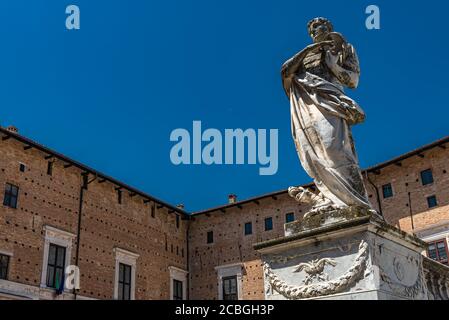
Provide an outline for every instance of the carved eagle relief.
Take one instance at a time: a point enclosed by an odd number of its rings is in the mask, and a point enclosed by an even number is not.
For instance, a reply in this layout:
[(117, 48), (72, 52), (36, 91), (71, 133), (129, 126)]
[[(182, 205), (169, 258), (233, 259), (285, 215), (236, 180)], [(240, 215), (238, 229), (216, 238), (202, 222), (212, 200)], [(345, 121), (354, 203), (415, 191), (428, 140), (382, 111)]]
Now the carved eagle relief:
[(328, 276), (324, 274), (324, 269), (327, 264), (334, 267), (338, 264), (336, 261), (330, 258), (324, 258), (322, 259), (316, 259), (311, 261), (307, 263), (300, 263), (294, 272), (297, 273), (304, 271), (307, 275), (304, 281), (304, 284), (309, 284), (313, 282), (313, 280), (326, 281), (328, 280)]

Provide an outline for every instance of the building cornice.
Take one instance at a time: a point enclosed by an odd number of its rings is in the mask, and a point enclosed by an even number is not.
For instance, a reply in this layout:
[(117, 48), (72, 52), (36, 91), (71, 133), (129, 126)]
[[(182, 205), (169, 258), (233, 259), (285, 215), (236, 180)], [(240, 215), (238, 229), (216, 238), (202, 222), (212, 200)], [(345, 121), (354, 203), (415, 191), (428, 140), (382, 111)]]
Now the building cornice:
[(139, 195), (146, 200), (152, 201), (160, 205), (169, 209), (169, 212), (176, 212), (188, 216), (190, 214), (179, 208), (143, 192), (109, 176), (85, 165), (66, 156), (51, 149), (32, 140), (17, 133), (9, 131), (5, 128), (0, 126), (0, 135), (2, 141), (12, 138), (24, 144), (24, 149), (28, 150), (34, 148), (46, 154), (48, 158), (56, 158), (67, 164), (67, 166), (72, 166), (81, 170), (82, 172), (96, 176), (98, 179), (108, 181), (120, 188), (128, 190), (131, 194), (135, 194)]

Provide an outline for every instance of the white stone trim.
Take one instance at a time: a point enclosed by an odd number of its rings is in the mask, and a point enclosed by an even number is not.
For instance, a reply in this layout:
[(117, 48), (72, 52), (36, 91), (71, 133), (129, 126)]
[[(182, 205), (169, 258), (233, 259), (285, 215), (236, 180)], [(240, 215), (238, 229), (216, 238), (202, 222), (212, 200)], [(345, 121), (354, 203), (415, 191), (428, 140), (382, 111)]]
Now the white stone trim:
[(63, 230), (58, 229), (48, 225), (46, 225), (42, 228), (45, 232), (44, 246), (43, 261), (40, 288), (47, 288), (46, 283), (47, 270), (49, 249), (50, 244), (53, 244), (64, 247), (66, 248), (65, 265), (66, 268), (71, 262), (71, 253), (72, 249), (73, 241), (76, 237), (76, 235)]
[(16, 300), (39, 300), (39, 288), (37, 287), (22, 284), (7, 280), (0, 280), (0, 297)]
[(243, 267), (242, 263), (234, 263), (236, 264), (231, 264), (220, 266), (214, 267), (217, 272), (218, 288), (218, 299), (223, 301), (223, 278), (235, 276), (237, 277), (237, 288), (238, 300), (243, 300), (243, 293), (242, 286), (243, 278), (242, 280), (243, 272)]
[[(64, 292), (63, 294), (56, 297), (54, 295), (54, 291), (49, 289), (44, 288), (40, 288), (36, 286), (27, 285), (12, 281), (4, 280), (0, 280), (0, 299), (21, 300), (75, 300), (73, 293), (68, 292)], [(97, 300), (92, 298), (77, 295), (76, 300)]]
[(114, 299), (118, 300), (118, 293), (119, 271), (119, 263), (125, 264), (131, 266), (131, 286), (130, 299), (135, 301), (136, 275), (137, 260), (139, 257), (139, 255), (121, 248), (116, 247), (113, 250), (115, 254), (115, 267), (114, 290)]
[(430, 242), (446, 238), (446, 240), (449, 236), (449, 225), (446, 221), (445, 223), (431, 226), (425, 229), (420, 230), (416, 232), (416, 235), (422, 239), (423, 241)]
[[(429, 243), (441, 240), (445, 240), (446, 242), (446, 247), (449, 247), (449, 232), (448, 230), (444, 230), (442, 231), (436, 232), (432, 234), (431, 235), (429, 231), (428, 234), (428, 235), (420, 237), (422, 240), (428, 243)], [(427, 247), (422, 253), (423, 255), (428, 256), (428, 252)]]
[(428, 242), (432, 242), (440, 240), (446, 239), (447, 242), (449, 239), (449, 232), (445, 231), (446, 232), (441, 232), (428, 236), (421, 238), (423, 241)]
[[(436, 224), (427, 228), (417, 231), (416, 234), (420, 239), (428, 243), (433, 242), (440, 240), (446, 240), (446, 245), (449, 246), (449, 225), (446, 220), (444, 223)], [(423, 255), (428, 256), (427, 247), (422, 253)]]
[(0, 255), (4, 255), (6, 256), (13, 257), (13, 253), (8, 251), (5, 251), (0, 249)]
[(187, 283), (188, 271), (172, 266), (169, 266), (168, 268), (170, 273), (170, 300), (173, 300), (173, 295), (174, 291), (173, 284), (173, 280), (177, 280), (182, 282), (183, 286), (183, 291), (182, 296), (183, 294), (183, 300), (187, 300)]

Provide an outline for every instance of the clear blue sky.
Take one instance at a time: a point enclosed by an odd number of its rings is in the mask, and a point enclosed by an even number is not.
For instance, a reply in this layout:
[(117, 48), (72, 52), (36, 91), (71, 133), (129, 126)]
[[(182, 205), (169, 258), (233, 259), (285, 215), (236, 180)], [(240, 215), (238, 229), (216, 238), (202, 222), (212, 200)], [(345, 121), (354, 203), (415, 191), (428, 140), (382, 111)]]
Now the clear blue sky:
[[(184, 203), (189, 212), (225, 203), (229, 193), (235, 193), (242, 199), (311, 181), (301, 168), (290, 134), (289, 104), (282, 90), (279, 73), (281, 63), (311, 42), (306, 31), (306, 21), (316, 16), (327, 16), (357, 49), (361, 62), (362, 74), (359, 89), (348, 94), (357, 100), (367, 114), (367, 123), (353, 129), (362, 168), (373, 165), (449, 134), (448, 76), (449, 72), (447, 24), (448, 2), (428, 0), (424, 3), (397, 1), (272, 1), (264, 0), (238, 1), (134, 0), (130, 1), (76, 0), (69, 1), (53, 0), (3, 0), (0, 4), (0, 122), (4, 127), (12, 123), (20, 129), (20, 133), (114, 177), (174, 204)], [(191, 128), (193, 120), (201, 120), (205, 128), (279, 128), (279, 172), (273, 176), (259, 176), (257, 166), (174, 166), (170, 161), (170, 132), (176, 128)], [(381, 8), (381, 31), (368, 31), (365, 27), (365, 7), (375, 3)], [(81, 12), (81, 31), (65, 30), (65, 7), (70, 4), (79, 5)]]

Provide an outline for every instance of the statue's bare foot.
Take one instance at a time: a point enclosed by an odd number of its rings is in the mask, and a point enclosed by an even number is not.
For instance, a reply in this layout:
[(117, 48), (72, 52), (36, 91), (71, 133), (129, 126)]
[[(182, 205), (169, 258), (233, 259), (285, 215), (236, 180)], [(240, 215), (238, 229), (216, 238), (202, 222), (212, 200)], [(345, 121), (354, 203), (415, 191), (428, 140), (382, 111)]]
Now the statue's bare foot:
[(332, 210), (336, 209), (336, 207), (333, 201), (329, 199), (324, 197), (324, 196), (321, 192), (316, 198), (314, 202), (314, 204), (312, 208), (309, 212), (305, 214), (304, 218), (310, 217), (319, 214), (323, 212)]
[(290, 187), (288, 190), (289, 195), (294, 198), (297, 202), (308, 204), (312, 206), (312, 208), (309, 212), (304, 215), (304, 218), (307, 218), (322, 213), (322, 212), (337, 209), (333, 201), (325, 197), (322, 193), (316, 194), (302, 187)]
[(288, 190), (288, 194), (297, 201), (301, 203), (309, 204), (313, 204), (319, 199), (317, 199), (317, 195), (302, 187), (290, 187)]

